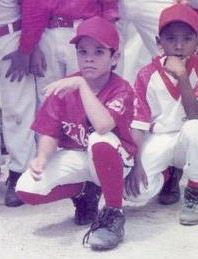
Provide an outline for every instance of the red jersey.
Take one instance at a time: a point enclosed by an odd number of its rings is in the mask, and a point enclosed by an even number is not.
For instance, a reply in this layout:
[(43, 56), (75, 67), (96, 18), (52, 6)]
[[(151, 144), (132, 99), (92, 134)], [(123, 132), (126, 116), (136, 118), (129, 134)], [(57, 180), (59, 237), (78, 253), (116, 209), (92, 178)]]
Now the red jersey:
[(70, 23), (75, 20), (91, 18), (90, 17), (94, 16), (102, 16), (110, 20), (114, 20), (118, 18), (118, 13), (117, 0), (23, 0), (21, 5), (22, 21), (22, 30), (19, 49), (23, 53), (27, 54), (31, 53), (34, 48), (39, 41), (43, 32), (47, 26), (49, 21), (53, 17), (62, 17), (66, 22)]
[[(38, 112), (35, 120), (32, 126), (32, 129), (43, 135), (47, 135), (59, 140), (59, 147), (70, 149), (75, 149), (86, 150), (87, 148), (89, 135), (95, 130), (90, 123), (86, 115), (81, 99), (80, 95), (78, 90), (68, 93), (63, 96), (56, 95), (51, 95), (44, 103)], [(123, 146), (128, 152), (129, 154), (133, 155), (135, 151), (135, 147), (130, 134), (130, 124), (132, 120), (133, 108), (133, 92), (128, 82), (115, 74), (113, 72), (110, 79), (104, 88), (100, 92), (97, 97), (105, 106), (115, 120), (116, 126), (112, 131), (120, 140)], [(74, 75), (80, 75), (79, 73)]]

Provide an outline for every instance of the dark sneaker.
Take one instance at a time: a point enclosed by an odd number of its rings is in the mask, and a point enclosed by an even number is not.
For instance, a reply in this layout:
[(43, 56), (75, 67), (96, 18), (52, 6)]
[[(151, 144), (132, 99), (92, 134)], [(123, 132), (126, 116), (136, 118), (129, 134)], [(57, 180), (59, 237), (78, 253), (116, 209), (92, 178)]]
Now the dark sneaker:
[(104, 207), (99, 214), (96, 220), (92, 225), (89, 230), (85, 235), (83, 239), (83, 244), (88, 243), (93, 250), (106, 250), (111, 249), (117, 246), (123, 239), (124, 235), (124, 231), (125, 217), (123, 212), (122, 209), (112, 208), (108, 208)]
[(179, 183), (183, 173), (182, 169), (178, 169), (173, 167), (169, 167), (170, 172), (170, 176), (169, 180), (165, 183), (159, 195), (158, 200), (160, 204), (167, 205), (173, 204), (179, 201), (180, 199), (180, 188)]
[(15, 189), (17, 181), (21, 175), (22, 174), (12, 171), (10, 171), (9, 176), (6, 182), (7, 188), (7, 189), (5, 197), (5, 205), (9, 207), (15, 207), (20, 206), (24, 204), (15, 193)]
[(101, 195), (101, 188), (95, 184), (91, 182), (86, 182), (85, 185), (85, 187), (82, 193), (76, 197), (72, 198), (73, 203), (76, 209), (75, 212), (75, 223), (78, 225), (86, 225), (91, 223), (96, 219), (98, 212), (98, 205)]
[(180, 217), (180, 224), (185, 225), (197, 225), (198, 223), (198, 189), (195, 189), (190, 187), (186, 187), (184, 193), (184, 200), (182, 206)]

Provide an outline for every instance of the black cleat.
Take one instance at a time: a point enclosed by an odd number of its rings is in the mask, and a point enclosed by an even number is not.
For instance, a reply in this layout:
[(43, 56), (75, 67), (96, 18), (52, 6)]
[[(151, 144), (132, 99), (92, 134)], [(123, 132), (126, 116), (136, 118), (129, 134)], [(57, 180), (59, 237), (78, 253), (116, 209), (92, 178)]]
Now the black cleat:
[(125, 216), (122, 210), (123, 209), (112, 208), (108, 208), (104, 207), (99, 214), (96, 220), (91, 226), (89, 230), (85, 235), (83, 239), (83, 244), (88, 244), (94, 250), (107, 250), (115, 248), (123, 239), (124, 235)]
[(167, 205), (173, 204), (179, 201), (180, 199), (180, 188), (179, 183), (183, 173), (182, 169), (178, 169), (173, 167), (169, 167), (170, 173), (170, 177), (166, 183), (164, 185), (158, 197), (158, 200), (160, 204)]
[(16, 194), (15, 190), (16, 184), (18, 180), (21, 175), (22, 174), (12, 171), (10, 171), (9, 175), (6, 182), (7, 188), (6, 194), (5, 197), (5, 205), (9, 207), (15, 207), (20, 206), (24, 204), (19, 198)]
[(75, 212), (75, 223), (78, 225), (86, 225), (91, 223), (96, 219), (98, 212), (98, 206), (101, 195), (101, 188), (92, 182), (85, 182), (85, 187), (82, 193), (76, 197), (71, 198), (76, 209)]

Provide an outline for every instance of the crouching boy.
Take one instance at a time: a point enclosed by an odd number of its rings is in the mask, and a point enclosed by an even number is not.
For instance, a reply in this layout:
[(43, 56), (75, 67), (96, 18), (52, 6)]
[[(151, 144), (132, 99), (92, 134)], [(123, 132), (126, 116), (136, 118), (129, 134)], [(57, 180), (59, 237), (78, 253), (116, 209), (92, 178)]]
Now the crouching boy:
[(159, 27), (159, 37), (157, 37), (157, 42), (164, 52), (164, 56), (154, 58), (152, 63), (143, 68), (139, 73), (135, 85), (135, 99), (134, 104), (135, 117), (132, 123), (132, 133), (140, 151), (137, 160), (134, 173), (130, 175), (130, 181), (128, 185), (136, 197), (133, 195), (129, 198), (135, 203), (144, 204), (155, 195), (159, 193), (165, 181), (167, 181), (169, 176), (160, 173), (169, 166), (180, 168), (187, 174), (188, 180), (184, 195), (184, 201), (182, 207), (180, 218), (180, 223), (186, 225), (191, 225), (198, 224), (198, 133), (198, 97), (197, 93), (198, 87), (198, 59), (195, 54), (198, 42), (198, 17), (196, 12), (188, 6), (178, 4), (164, 10), (160, 16)]
[[(84, 239), (85, 242), (89, 243), (92, 249), (109, 249), (115, 247), (123, 239), (125, 218), (122, 208), (123, 180), (133, 164), (133, 154), (135, 150), (129, 130), (133, 112), (133, 93), (129, 84), (111, 71), (117, 64), (119, 56), (118, 50), (119, 44), (119, 37), (114, 25), (102, 18), (94, 17), (81, 23), (78, 28), (76, 37), (72, 39), (70, 43), (75, 44), (80, 72), (74, 75), (51, 84), (48, 89), (56, 89), (46, 100), (37, 115), (32, 128), (41, 135), (36, 158), (32, 162), (30, 167), (22, 176), (17, 185), (17, 193), (22, 200), (31, 204), (39, 204), (65, 198), (73, 197), (81, 192), (83, 182), (90, 181), (101, 187), (105, 202), (105, 206), (98, 215)], [(57, 147), (61, 148), (57, 152)]]

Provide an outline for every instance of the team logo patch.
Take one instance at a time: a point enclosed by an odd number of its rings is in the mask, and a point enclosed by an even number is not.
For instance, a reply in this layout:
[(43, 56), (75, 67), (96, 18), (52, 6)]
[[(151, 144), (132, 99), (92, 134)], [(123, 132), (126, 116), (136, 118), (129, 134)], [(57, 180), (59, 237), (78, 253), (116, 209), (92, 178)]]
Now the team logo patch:
[(122, 114), (125, 112), (124, 102), (122, 98), (120, 98), (115, 100), (114, 100), (110, 102), (108, 102), (106, 103), (107, 107), (113, 110)]
[(85, 129), (83, 125), (81, 124), (70, 123), (63, 121), (62, 122), (62, 126), (64, 134), (71, 138), (71, 139), (77, 143), (82, 146), (87, 147), (88, 143), (88, 134)]

